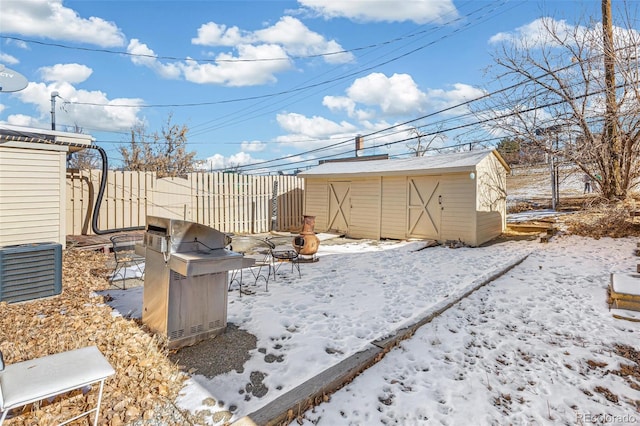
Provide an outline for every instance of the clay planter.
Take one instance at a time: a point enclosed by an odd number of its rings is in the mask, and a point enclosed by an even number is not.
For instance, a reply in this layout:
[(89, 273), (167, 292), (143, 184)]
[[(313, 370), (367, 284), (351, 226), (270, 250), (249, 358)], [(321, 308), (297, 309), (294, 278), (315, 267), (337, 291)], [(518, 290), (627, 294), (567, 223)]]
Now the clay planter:
[(293, 246), (297, 253), (301, 255), (314, 255), (318, 250), (320, 242), (314, 231), (315, 221), (315, 216), (304, 216), (303, 228), (300, 234), (293, 239)]

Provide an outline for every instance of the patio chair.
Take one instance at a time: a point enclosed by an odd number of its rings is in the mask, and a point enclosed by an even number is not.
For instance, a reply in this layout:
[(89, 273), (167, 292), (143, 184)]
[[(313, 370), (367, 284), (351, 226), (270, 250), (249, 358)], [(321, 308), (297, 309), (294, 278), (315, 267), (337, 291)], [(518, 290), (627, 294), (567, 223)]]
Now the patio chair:
[(268, 291), (268, 283), (273, 270), (274, 278), (275, 280), (275, 271), (273, 268), (273, 257), (272, 253), (275, 246), (274, 244), (266, 239), (259, 239), (259, 242), (262, 248), (258, 250), (258, 254), (254, 256), (255, 261), (254, 266), (251, 270), (255, 281), (255, 286), (262, 279), (265, 283), (265, 291)]
[(284, 263), (290, 263), (292, 274), (296, 269), (298, 272), (300, 278), (301, 274), (299, 263), (299, 258), (297, 251), (290, 249), (286, 249), (276, 250), (276, 245), (271, 241), (267, 240), (271, 248), (270, 250), (271, 258), (271, 267), (273, 270), (273, 276), (275, 281), (276, 273)]
[[(231, 291), (233, 284), (237, 283), (239, 287), (240, 296), (243, 292), (243, 286), (246, 274), (245, 269), (249, 269), (254, 280), (255, 286), (261, 279), (265, 281), (265, 291), (268, 291), (268, 283), (272, 265), (270, 252), (271, 248), (268, 242), (261, 238), (249, 236), (240, 236), (231, 242), (229, 248), (242, 254), (243, 256), (243, 265), (238, 269), (230, 271), (228, 291)], [(250, 295), (251, 291), (245, 290)], [(264, 269), (266, 266), (266, 276)]]
[(115, 281), (122, 282), (122, 290), (126, 289), (126, 283), (128, 279), (144, 279), (144, 275), (145, 257), (135, 253), (135, 247), (136, 243), (141, 241), (143, 237), (141, 234), (123, 234), (110, 237), (112, 244), (112, 249), (115, 260), (115, 266), (112, 274), (109, 280), (112, 285), (119, 287)]

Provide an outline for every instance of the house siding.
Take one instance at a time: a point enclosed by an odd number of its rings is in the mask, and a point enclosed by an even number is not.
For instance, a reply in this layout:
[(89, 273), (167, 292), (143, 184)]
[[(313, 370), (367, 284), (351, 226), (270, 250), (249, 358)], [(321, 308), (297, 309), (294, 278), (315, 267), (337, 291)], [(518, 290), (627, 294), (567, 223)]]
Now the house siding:
[(56, 147), (48, 147), (44, 149), (29, 149), (0, 146), (0, 224), (0, 246), (46, 242), (60, 243), (64, 248), (66, 231), (65, 214), (65, 194), (66, 148)]

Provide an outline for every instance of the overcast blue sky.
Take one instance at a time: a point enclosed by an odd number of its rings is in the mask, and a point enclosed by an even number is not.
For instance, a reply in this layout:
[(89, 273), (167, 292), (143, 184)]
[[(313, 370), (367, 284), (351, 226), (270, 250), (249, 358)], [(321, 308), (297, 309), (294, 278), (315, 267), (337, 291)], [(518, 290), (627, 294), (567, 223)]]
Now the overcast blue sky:
[[(353, 137), (365, 134), (366, 154), (407, 155), (407, 143), (382, 144), (408, 138), (410, 125), (383, 132), (391, 126), (425, 116), (429, 118), (412, 124), (430, 128), (447, 114), (430, 115), (443, 109), (481, 95), (495, 87), (485, 69), (492, 64), (492, 54), (506, 41), (519, 37), (534, 37), (539, 18), (548, 16), (571, 25), (601, 18), (601, 1), (437, 0), (371, 1), (304, 0), (294, 1), (121, 1), (1, 0), (0, 5), (0, 63), (24, 75), (30, 83), (24, 91), (0, 94), (0, 122), (50, 129), (50, 93), (56, 90), (56, 129), (79, 127), (107, 150), (112, 166), (121, 159), (116, 147), (128, 141), (131, 127), (143, 124), (149, 133), (159, 131), (171, 113), (173, 123), (189, 127), (189, 148), (213, 170), (235, 165), (259, 164), (244, 170), (265, 172), (307, 167), (323, 157), (353, 155)], [(613, 0), (614, 12), (623, 3)]]

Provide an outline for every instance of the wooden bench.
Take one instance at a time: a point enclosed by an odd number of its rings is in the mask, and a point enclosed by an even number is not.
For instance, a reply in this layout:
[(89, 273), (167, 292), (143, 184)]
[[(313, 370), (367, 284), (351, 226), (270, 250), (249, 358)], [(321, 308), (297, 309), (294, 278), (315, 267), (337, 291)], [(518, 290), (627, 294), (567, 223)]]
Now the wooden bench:
[(4, 366), (0, 373), (0, 408), (1, 412), (0, 422), (1, 426), (8, 414), (12, 409), (52, 397), (99, 382), (99, 392), (96, 406), (71, 419), (65, 421), (59, 425), (66, 424), (95, 412), (94, 426), (98, 424), (99, 413), (105, 379), (113, 375), (115, 371), (96, 346), (91, 346)]

